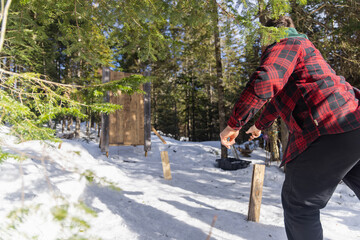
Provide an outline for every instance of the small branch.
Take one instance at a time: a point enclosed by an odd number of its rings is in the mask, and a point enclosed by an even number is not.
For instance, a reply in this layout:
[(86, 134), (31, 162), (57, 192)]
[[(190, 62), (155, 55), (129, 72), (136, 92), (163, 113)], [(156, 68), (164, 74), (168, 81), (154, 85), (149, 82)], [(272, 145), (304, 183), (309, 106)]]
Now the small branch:
[[(143, 28), (132, 16), (131, 18), (142, 30)], [(128, 15), (129, 13), (126, 8), (127, 7), (124, 7), (124, 10)]]
[(357, 61), (350, 59), (349, 59), (338, 54), (334, 52), (333, 53), (333, 54), (345, 60), (353, 63), (357, 65), (360, 65), (360, 63)]
[[(350, 6), (348, 5), (335, 5), (335, 7), (345, 7), (350, 8)], [(355, 3), (356, 3), (356, 2), (355, 1)]]
[[(220, 5), (217, 1), (216, 3), (217, 5), (221, 10), (221, 11), (225, 13), (225, 15), (227, 15), (229, 17), (234, 19), (235, 21), (236, 19), (235, 15), (234, 15), (230, 13), (221, 6), (221, 3)], [(210, 0), (206, 0), (208, 4), (210, 4), (209, 1)]]
[(232, 14), (231, 14), (226, 10), (218, 3), (217, 2), (218, 7), (229, 17), (233, 18), (235, 21), (236, 17)]
[(327, 5), (327, 3), (324, 4), (318, 8), (309, 13), (309, 15), (313, 15), (312, 14), (318, 11)]

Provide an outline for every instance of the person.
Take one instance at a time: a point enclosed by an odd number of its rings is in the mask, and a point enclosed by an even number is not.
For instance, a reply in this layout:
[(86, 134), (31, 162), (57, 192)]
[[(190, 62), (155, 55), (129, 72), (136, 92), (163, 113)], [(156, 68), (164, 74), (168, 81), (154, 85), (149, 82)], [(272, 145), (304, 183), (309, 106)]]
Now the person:
[(289, 140), (280, 166), (286, 165), (285, 177), (281, 194), (286, 235), (291, 240), (318, 240), (323, 239), (323, 231), (320, 219), (320, 209), (324, 208), (341, 180), (353, 190), (356, 195), (360, 200), (360, 109), (359, 105), (360, 91), (349, 84), (342, 76), (338, 76), (323, 58), (319, 51), (305, 36), (297, 32), (290, 17), (284, 16), (267, 22), (266, 26), (287, 28), (288, 36), (266, 47), (262, 53), (260, 65), (252, 75), (250, 79), (235, 105), (226, 127), (220, 134), (221, 143), (228, 148), (234, 143), (239, 131), (250, 118), (268, 101), (255, 124), (248, 129), (246, 133), (251, 134), (250, 139), (259, 137), (262, 130), (266, 129), (280, 116), (287, 125), (289, 132)]

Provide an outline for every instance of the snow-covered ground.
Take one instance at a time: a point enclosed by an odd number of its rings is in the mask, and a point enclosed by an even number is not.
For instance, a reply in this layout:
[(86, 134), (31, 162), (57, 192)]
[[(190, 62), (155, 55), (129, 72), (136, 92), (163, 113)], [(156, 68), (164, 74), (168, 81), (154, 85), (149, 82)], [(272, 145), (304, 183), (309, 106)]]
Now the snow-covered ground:
[[(266, 168), (260, 218), (260, 223), (247, 222), (248, 207), (252, 172), (252, 164), (247, 168), (234, 171), (225, 171), (215, 167), (215, 160), (219, 157), (220, 147), (219, 142), (182, 142), (166, 137), (167, 145), (163, 144), (156, 136), (152, 134), (152, 149), (145, 158), (143, 146), (122, 146), (110, 147), (109, 158), (100, 152), (96, 139), (89, 141), (82, 139), (64, 141), (58, 149), (59, 144), (43, 145), (38, 140), (19, 144), (13, 143), (13, 138), (6, 135), (6, 128), (2, 127), (0, 135), (1, 145), (4, 150), (26, 153), (22, 162), (11, 158), (0, 165), (0, 238), (5, 240), (38, 239), (42, 240), (67, 239), (71, 236), (86, 239), (123, 240), (160, 240), (165, 239), (188, 240), (206, 240), (211, 229), (211, 239), (228, 240), (261, 240), (270, 239), (279, 240), (286, 239), (280, 195), (284, 174), (275, 164)], [(360, 239), (360, 202), (350, 189), (344, 184), (340, 184), (321, 216), (325, 239), (338, 240)], [(164, 180), (160, 152), (168, 151), (170, 161), (172, 180)], [(265, 152), (258, 147), (248, 159), (255, 163), (265, 163)], [(78, 203), (84, 203), (95, 212), (89, 210)], [(98, 183), (89, 183), (84, 175)], [(121, 188), (121, 191), (107, 186), (108, 184)], [(211, 225), (215, 215), (217, 219), (212, 229)], [(28, 210), (20, 211), (21, 206)]]

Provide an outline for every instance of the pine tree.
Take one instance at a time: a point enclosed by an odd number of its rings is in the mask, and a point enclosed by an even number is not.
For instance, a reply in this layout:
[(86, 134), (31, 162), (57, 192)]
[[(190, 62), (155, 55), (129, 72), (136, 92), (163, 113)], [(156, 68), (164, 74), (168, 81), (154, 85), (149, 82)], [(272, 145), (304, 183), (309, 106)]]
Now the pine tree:
[[(2, 74), (2, 78), (0, 94), (2, 122), (11, 126), (12, 132), (22, 141), (37, 139), (59, 141), (55, 137), (55, 131), (50, 128), (44, 128), (43, 124), (48, 123), (57, 118), (68, 115), (83, 119), (87, 118), (85, 109), (91, 108), (93, 112), (102, 112), (109, 113), (122, 107), (102, 102), (101, 96), (104, 92), (121, 90), (130, 93), (137, 91), (139, 85), (144, 81), (144, 77), (136, 76), (104, 85), (98, 84), (100, 79), (96, 74), (100, 66), (110, 64), (112, 60), (112, 53), (104, 34), (104, 27), (109, 17), (99, 18), (105, 9), (83, 0), (78, 7), (79, 1), (36, 1), (28, 0), (13, 3), (9, 11), (7, 24), (2, 26), (3, 33), (7, 25), (6, 38), (2, 35), (4, 45), (2, 55), (4, 60), (0, 70)], [(86, 100), (85, 96), (92, 98)], [(2, 24), (7, 22), (3, 19)]]

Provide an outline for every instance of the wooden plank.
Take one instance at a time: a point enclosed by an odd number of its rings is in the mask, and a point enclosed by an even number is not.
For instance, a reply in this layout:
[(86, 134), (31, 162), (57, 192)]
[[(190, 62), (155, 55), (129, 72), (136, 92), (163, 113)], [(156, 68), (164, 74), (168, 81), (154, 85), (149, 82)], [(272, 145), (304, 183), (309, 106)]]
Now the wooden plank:
[(250, 221), (259, 222), (260, 212), (261, 203), (262, 197), (262, 193), (263, 185), (265, 170), (265, 165), (255, 164), (253, 168), (252, 182), (251, 186), (251, 190), (249, 202), (248, 221)]
[(124, 104), (123, 108), (124, 112), (124, 126), (123, 130), (124, 134), (124, 145), (131, 145), (132, 143), (132, 133), (133, 129), (132, 120), (131, 120), (133, 117), (131, 111), (131, 106), (132, 100), (130, 95), (126, 95), (124, 99)]
[[(110, 126), (109, 119), (109, 115), (107, 114), (102, 114), (102, 118), (101, 139), (101, 151), (104, 152), (108, 155), (109, 149), (109, 124)], [(102, 82), (105, 83), (110, 81), (110, 68), (106, 67), (103, 68), (102, 78)], [(111, 101), (110, 100), (109, 92), (107, 92), (104, 97), (104, 101), (107, 102)]]
[(151, 85), (149, 82), (144, 84), (144, 90), (146, 93), (144, 96), (144, 147), (145, 155), (147, 155), (147, 152), (151, 150)]
[(128, 119), (129, 121), (129, 126), (131, 126), (130, 131), (130, 141), (129, 139), (131, 145), (136, 145), (137, 141), (138, 132), (137, 125), (138, 118), (137, 113), (137, 109), (139, 104), (137, 94), (134, 94), (130, 96), (131, 101), (130, 102), (130, 118)]
[[(121, 135), (122, 125), (121, 117), (123, 113), (123, 111), (122, 110), (118, 110), (113, 114), (115, 119), (114, 124), (114, 137), (112, 143), (120, 145), (123, 141), (122, 134)], [(118, 90), (116, 98), (114, 95), (114, 104), (121, 105), (122, 105), (120, 91), (119, 92)]]
[[(114, 146), (119, 145), (123, 145), (124, 140), (123, 127), (123, 118), (124, 112), (123, 110), (119, 110), (110, 115), (110, 122), (111, 120), (110, 129), (110, 145)], [(110, 101), (110, 102), (114, 104), (123, 105), (123, 99), (124, 97), (122, 93), (121, 95), (121, 91), (117, 91), (117, 96), (111, 96)], [(124, 77), (124, 73), (122, 72), (111, 71), (111, 81), (120, 80)]]
[[(143, 94), (138, 94), (138, 99), (139, 103), (137, 111), (138, 119), (137, 127), (139, 132), (138, 133), (138, 145), (144, 145), (145, 141), (144, 143), (144, 98)], [(142, 89), (143, 91), (143, 86)]]
[[(137, 99), (138, 103), (136, 112), (137, 116), (137, 121), (136, 125), (137, 131), (137, 145), (144, 145), (144, 98), (143, 94), (138, 93), (137, 95)], [(141, 86), (141, 90), (143, 90), (143, 86)]]
[(171, 173), (169, 160), (168, 153), (167, 151), (162, 151), (161, 153), (161, 157), (163, 169), (164, 178), (167, 180), (171, 180), (172, 178)]
[[(109, 143), (110, 145), (114, 143), (114, 138), (116, 138), (116, 118), (115, 113), (113, 113), (109, 115)], [(115, 100), (116, 100), (112, 93), (110, 91), (110, 100), (109, 102), (113, 104), (116, 104)]]
[[(123, 131), (122, 133), (123, 126), (123, 122), (122, 118), (123, 114), (123, 110), (119, 110), (114, 113), (110, 114), (110, 145), (114, 146), (119, 145), (123, 145)], [(116, 95), (111, 95), (110, 100), (111, 103), (119, 105), (123, 105), (123, 96), (119, 90)], [(124, 73), (120, 72), (111, 71), (111, 81), (117, 80), (121, 80), (124, 76)]]
[[(124, 116), (125, 112), (124, 109), (122, 109), (117, 112), (117, 116), (118, 134), (118, 143), (119, 145), (123, 145), (124, 143)], [(126, 96), (119, 91), (118, 103), (124, 107), (124, 99)]]
[[(110, 145), (145, 145), (144, 134), (144, 100), (143, 94), (136, 93), (132, 95), (125, 94), (119, 91), (117, 96), (111, 96), (110, 102), (114, 104), (118, 104), (123, 106), (123, 109), (116, 112), (110, 115)], [(132, 73), (116, 72), (111, 72), (111, 81), (119, 80), (125, 77), (133, 75)]]

